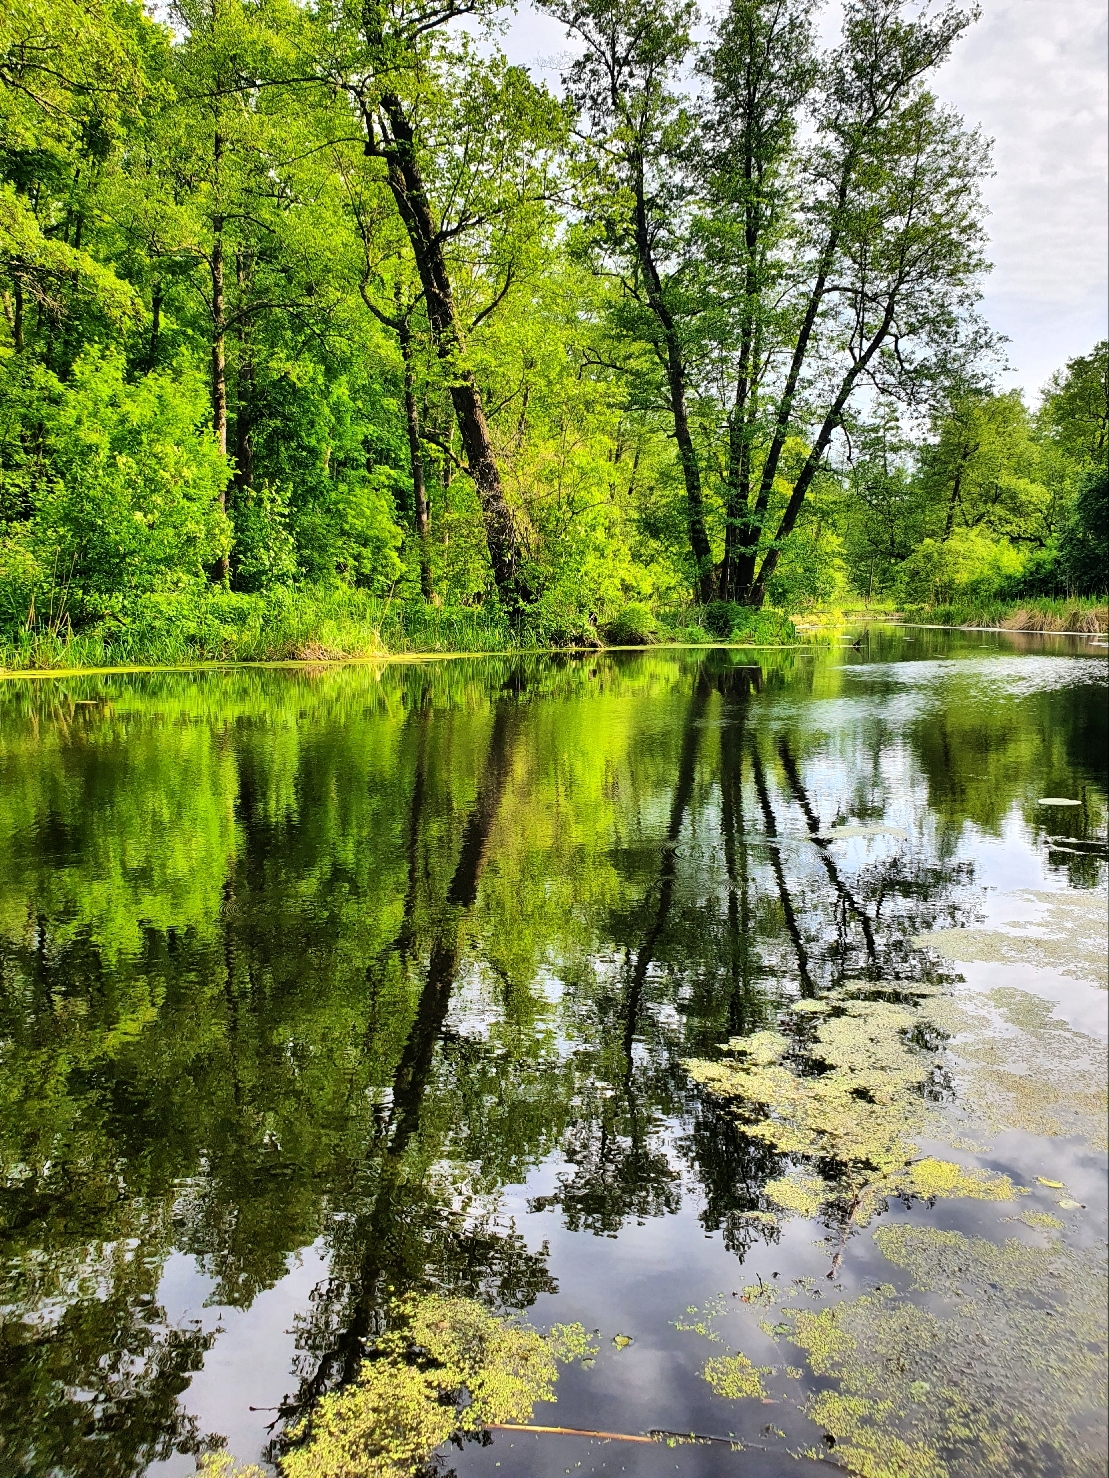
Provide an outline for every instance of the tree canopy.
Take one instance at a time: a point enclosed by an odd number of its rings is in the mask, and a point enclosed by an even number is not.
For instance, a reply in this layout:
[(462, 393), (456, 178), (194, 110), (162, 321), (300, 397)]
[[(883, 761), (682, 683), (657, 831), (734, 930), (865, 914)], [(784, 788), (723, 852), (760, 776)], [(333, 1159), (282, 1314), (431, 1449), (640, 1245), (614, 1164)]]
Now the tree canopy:
[(554, 641), (645, 625), (632, 613), (684, 607), (713, 631), (742, 606), (796, 609), (850, 587), (923, 603), (972, 587), (1012, 593), (1096, 589), (1098, 469), (1106, 465), (1106, 345), (1074, 359), (1047, 386), (1039, 410), (992, 386), (998, 345), (976, 309), (987, 258), (979, 184), (990, 169), (987, 143), (929, 91), (931, 78), (974, 19), (957, 5), (848, 0), (837, 39), (822, 41), (812, 0), (734, 0), (701, 17), (683, 0), (547, 0), (577, 48), (557, 91), (507, 61), (496, 40), (501, 8), (487, 0), (346, 5), (345, 0), (176, 0), (167, 11), (122, 0), (15, 0), (0, 20), (0, 609), (7, 634), (109, 622), (156, 595), (353, 587), (407, 604), (488, 607)]

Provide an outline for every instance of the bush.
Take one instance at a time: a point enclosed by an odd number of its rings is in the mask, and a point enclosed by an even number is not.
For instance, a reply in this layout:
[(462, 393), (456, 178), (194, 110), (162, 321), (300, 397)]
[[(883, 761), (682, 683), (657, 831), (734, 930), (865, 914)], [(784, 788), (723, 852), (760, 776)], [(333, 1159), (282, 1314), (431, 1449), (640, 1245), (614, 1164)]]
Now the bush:
[(658, 625), (655, 616), (645, 604), (629, 601), (619, 613), (604, 624), (603, 633), (608, 643), (616, 645), (649, 645), (658, 641)]
[(67, 384), (40, 367), (32, 373), (8, 361), (0, 366), (0, 399), (6, 407), (0, 439), (1, 512), (7, 527), (0, 551), (0, 616), (8, 631), (41, 626), (57, 632), (71, 619), (93, 620), (105, 603), (157, 591), (185, 590), (205, 585), (208, 570), (230, 547), (230, 525), (219, 503), (231, 469), (207, 427), (208, 399), (202, 376), (190, 372), (152, 373), (133, 384), (125, 380), (123, 358), (89, 349), (77, 361)]
[(733, 602), (715, 601), (704, 607), (701, 625), (714, 636), (732, 642), (760, 645), (774, 645), (792, 641), (796, 638), (796, 629), (788, 618), (778, 611), (756, 610)]
[(907, 605), (941, 605), (947, 603), (1013, 598), (1019, 590), (1027, 556), (1006, 540), (994, 539), (977, 530), (956, 530), (948, 540), (925, 539), (903, 563), (898, 573), (896, 588), (898, 600)]

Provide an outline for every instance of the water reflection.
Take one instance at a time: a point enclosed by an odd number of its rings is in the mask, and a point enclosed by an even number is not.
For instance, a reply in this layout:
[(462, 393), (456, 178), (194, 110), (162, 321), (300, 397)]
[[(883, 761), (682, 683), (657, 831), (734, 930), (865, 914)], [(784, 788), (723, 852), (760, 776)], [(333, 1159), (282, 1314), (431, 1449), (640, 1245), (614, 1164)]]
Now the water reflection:
[[(211, 1310), (249, 1310), (308, 1247), (326, 1270), (296, 1314), (295, 1359), (274, 1399), (278, 1451), (283, 1420), (352, 1375), (398, 1293), (432, 1288), (520, 1311), (558, 1293), (549, 1229), (614, 1238), (687, 1210), (737, 1258), (782, 1238), (765, 1191), (787, 1160), (693, 1084), (682, 1062), (774, 1024), (782, 1006), (858, 982), (889, 1002), (954, 976), (955, 968), (910, 940), (973, 920), (983, 901), (981, 849), (1018, 829), (1025, 852), (1062, 885), (1090, 889), (1105, 875), (1105, 665), (1082, 655), (984, 656), (943, 633), (917, 633), (906, 663), (904, 634), (873, 631), (862, 651), (604, 654), (542, 661), (501, 658), (410, 666), (80, 678), (8, 685), (0, 696), (0, 1010), (4, 1249), (0, 1461), (12, 1473), (130, 1476), (177, 1453), (175, 1474), (215, 1436), (187, 1390), (222, 1336), (209, 1312), (170, 1316), (161, 1289), (171, 1257), (191, 1257)], [(955, 1092), (941, 1066), (924, 1087), (937, 1103)], [(1081, 805), (1045, 815), (1041, 796), (1074, 796)], [(505, 1214), (505, 1188), (527, 1187), (517, 1218)]]

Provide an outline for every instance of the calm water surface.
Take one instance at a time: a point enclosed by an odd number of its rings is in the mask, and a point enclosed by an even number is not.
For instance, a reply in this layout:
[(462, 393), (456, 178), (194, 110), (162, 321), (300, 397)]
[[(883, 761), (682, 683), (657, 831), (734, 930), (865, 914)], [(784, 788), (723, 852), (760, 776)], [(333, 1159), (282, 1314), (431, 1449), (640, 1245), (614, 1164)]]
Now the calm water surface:
[[(676, 651), (323, 668), (12, 680), (0, 687), (0, 1239), (0, 1471), (13, 1475), (186, 1478), (198, 1452), (223, 1440), (242, 1463), (275, 1458), (286, 1419), (353, 1375), (399, 1294), (441, 1289), (546, 1326), (580, 1319), (600, 1349), (593, 1366), (568, 1368), (535, 1422), (635, 1434), (658, 1428), (739, 1437), (760, 1452), (500, 1433), (443, 1454), (441, 1469), (463, 1475), (804, 1473), (788, 1454), (907, 1450), (905, 1474), (1104, 1473), (1106, 661), (1089, 643), (871, 628), (859, 641), (788, 652)], [(918, 1152), (1013, 1182), (1007, 1197), (889, 1195), (864, 1215), (837, 1184), (843, 1166), (751, 1133), (751, 1111), (716, 1092), (688, 1064), (721, 1062), (729, 1039), (785, 1033), (798, 1082), (823, 1071), (813, 1020), (865, 1019), (884, 1002), (922, 1014), (906, 1041), (927, 1070), (913, 1089)], [(704, 1376), (706, 1359), (742, 1350), (763, 1370), (764, 1399), (727, 1399)], [(800, 1312), (842, 1307), (855, 1343), (830, 1360), (794, 1338)], [(870, 1402), (850, 1442), (823, 1397)], [(827, 1188), (819, 1208), (783, 1205), (781, 1184)]]

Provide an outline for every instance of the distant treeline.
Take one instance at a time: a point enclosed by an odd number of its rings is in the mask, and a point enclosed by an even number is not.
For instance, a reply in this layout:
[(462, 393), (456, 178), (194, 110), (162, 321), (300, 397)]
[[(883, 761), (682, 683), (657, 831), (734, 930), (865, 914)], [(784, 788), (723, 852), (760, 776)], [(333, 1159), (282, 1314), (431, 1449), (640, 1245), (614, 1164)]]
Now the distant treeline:
[(849, 0), (835, 45), (821, 41), (810, 0), (732, 0), (701, 25), (683, 0), (547, 0), (575, 46), (557, 95), (499, 52), (493, 0), (179, 0), (147, 10), (133, 0), (10, 0), (0, 18), (0, 630), (7, 648), (94, 631), (107, 643), (137, 622), (229, 603), (358, 591), (400, 613), (483, 606), (491, 627), (558, 643), (665, 630), (752, 631), (751, 610), (804, 608), (853, 588), (912, 605), (988, 589), (992, 596), (1085, 592), (1105, 583), (1106, 345), (1059, 373), (1034, 417), (1015, 394), (992, 394), (993, 337), (974, 309), (986, 253), (978, 184), (990, 165), (984, 141), (928, 92), (928, 81), (972, 18), (953, 6), (924, 12), (899, 0)]

